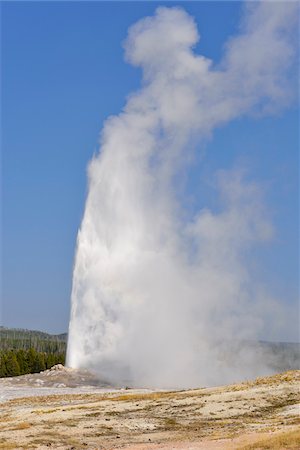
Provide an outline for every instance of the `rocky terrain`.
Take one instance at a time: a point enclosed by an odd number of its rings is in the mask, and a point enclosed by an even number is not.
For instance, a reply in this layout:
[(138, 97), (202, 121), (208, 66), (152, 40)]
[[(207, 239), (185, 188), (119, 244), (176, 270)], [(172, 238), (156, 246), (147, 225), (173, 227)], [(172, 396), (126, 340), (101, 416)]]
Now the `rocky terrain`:
[(84, 393), (98, 393), (113, 389), (113, 387), (107, 382), (98, 378), (92, 373), (86, 370), (79, 370), (68, 368), (58, 363), (50, 369), (39, 373), (31, 374), (8, 378), (0, 378), (0, 403), (14, 398), (49, 395)]
[(79, 370), (66, 367), (61, 364), (57, 364), (50, 369), (37, 373), (14, 377), (0, 379), (1, 386), (22, 387), (20, 386), (35, 387), (39, 386), (50, 387), (72, 387), (72, 388), (80, 386), (100, 386), (104, 387), (109, 386), (109, 382), (101, 381), (94, 374), (86, 370)]
[(0, 449), (96, 449), (107, 450), (124, 448), (134, 450), (175, 449), (179, 450), (216, 449), (300, 449), (299, 409), (300, 405), (300, 371), (290, 371), (274, 376), (256, 379), (255, 381), (220, 387), (178, 391), (157, 391), (126, 389), (114, 389), (96, 379), (93, 375), (85, 371), (77, 371), (58, 366), (42, 373), (0, 380), (1, 401), (0, 406)]

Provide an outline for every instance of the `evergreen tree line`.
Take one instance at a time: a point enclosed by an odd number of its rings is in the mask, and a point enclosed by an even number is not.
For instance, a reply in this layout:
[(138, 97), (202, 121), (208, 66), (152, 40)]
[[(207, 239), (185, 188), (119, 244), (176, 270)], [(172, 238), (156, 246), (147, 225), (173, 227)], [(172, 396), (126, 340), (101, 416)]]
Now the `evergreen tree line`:
[(6, 337), (0, 336), (0, 350), (9, 350), (13, 349), (17, 350), (21, 349), (24, 350), (28, 350), (32, 348), (39, 352), (44, 353), (65, 353), (66, 349), (66, 341), (61, 340), (57, 339), (49, 340), (51, 339), (41, 339), (35, 336), (31, 336), (27, 337), (17, 338), (10, 337)]
[(0, 377), (8, 377), (22, 375), (32, 373), (36, 373), (50, 368), (56, 364), (65, 364), (65, 352), (59, 353), (47, 353), (38, 351), (32, 348), (26, 350), (20, 349), (0, 350)]

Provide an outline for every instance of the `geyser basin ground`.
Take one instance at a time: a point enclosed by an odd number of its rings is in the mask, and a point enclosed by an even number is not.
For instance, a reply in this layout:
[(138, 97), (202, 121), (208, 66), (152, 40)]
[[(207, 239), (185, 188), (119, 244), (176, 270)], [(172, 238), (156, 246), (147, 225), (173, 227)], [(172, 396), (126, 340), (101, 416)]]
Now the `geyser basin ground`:
[[(37, 388), (27, 385), (28, 392), (32, 390), (34, 396), (25, 398), (21, 396), (0, 404), (0, 448), (9, 449), (30, 448), (45, 449), (49, 448), (82, 450), (82, 448), (108, 450), (123, 448), (134, 450), (170, 450), (249, 449), (248, 444), (252, 442), (253, 448), (264, 448), (262, 444), (254, 444), (263, 440), (276, 449), (296, 449), (299, 442), (300, 371), (290, 371), (284, 373), (247, 382), (228, 386), (180, 391), (154, 391), (142, 392), (137, 390), (109, 391), (96, 393), (93, 387), (84, 393), (76, 393), (76, 388), (66, 388), (65, 392), (58, 395), (51, 395), (51, 387), (46, 395), (36, 396)], [(0, 380), (0, 390), (5, 392), (7, 382), (13, 387), (14, 379)], [(50, 376), (40, 374), (35, 374), (42, 379)], [(24, 388), (28, 378), (23, 377)], [(52, 388), (53, 394), (57, 394), (56, 388)], [(16, 379), (15, 383), (19, 386), (20, 382)]]

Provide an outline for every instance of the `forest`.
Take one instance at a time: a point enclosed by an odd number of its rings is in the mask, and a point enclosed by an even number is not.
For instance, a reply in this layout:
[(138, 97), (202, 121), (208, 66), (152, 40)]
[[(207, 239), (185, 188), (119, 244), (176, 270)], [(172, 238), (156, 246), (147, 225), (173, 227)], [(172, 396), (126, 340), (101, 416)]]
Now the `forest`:
[(67, 334), (53, 335), (36, 331), (16, 329), (11, 329), (0, 326), (0, 377), (6, 377), (22, 375), (32, 373), (36, 373), (50, 368), (54, 365), (59, 363), (64, 364), (66, 350)]

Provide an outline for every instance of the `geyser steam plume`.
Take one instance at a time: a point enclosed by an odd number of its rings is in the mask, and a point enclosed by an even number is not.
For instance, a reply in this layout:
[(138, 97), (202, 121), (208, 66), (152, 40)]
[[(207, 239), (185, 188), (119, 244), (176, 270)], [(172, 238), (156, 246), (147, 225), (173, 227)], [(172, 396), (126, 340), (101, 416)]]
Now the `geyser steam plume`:
[(159, 7), (153, 17), (145, 17), (130, 28), (125, 44), (126, 60), (143, 69), (143, 87), (130, 96), (122, 113), (106, 120), (101, 136), (101, 150), (88, 165), (89, 188), (84, 215), (79, 233), (73, 278), (72, 301), (67, 361), (70, 366), (90, 368), (118, 382), (128, 378), (135, 384), (163, 386), (187, 386), (225, 382), (231, 379), (255, 374), (258, 367), (249, 351), (240, 353), (239, 361), (229, 363), (218, 344), (223, 341), (256, 339), (265, 325), (265, 319), (274, 309), (269, 299), (269, 310), (245, 263), (248, 248), (256, 242), (269, 239), (272, 229), (265, 216), (257, 186), (244, 182), (241, 171), (223, 172), (217, 177), (224, 208), (216, 213), (205, 207), (188, 218), (181, 196), (183, 174), (188, 172), (197, 143), (211, 135), (214, 128), (242, 115), (271, 113), (287, 105), (292, 97), (290, 78), (294, 53), (291, 31), (297, 19), (297, 2), (252, 2), (246, 6), (239, 36), (229, 39), (221, 63), (215, 66), (210, 60), (192, 51), (199, 38), (195, 22), (183, 9)]

